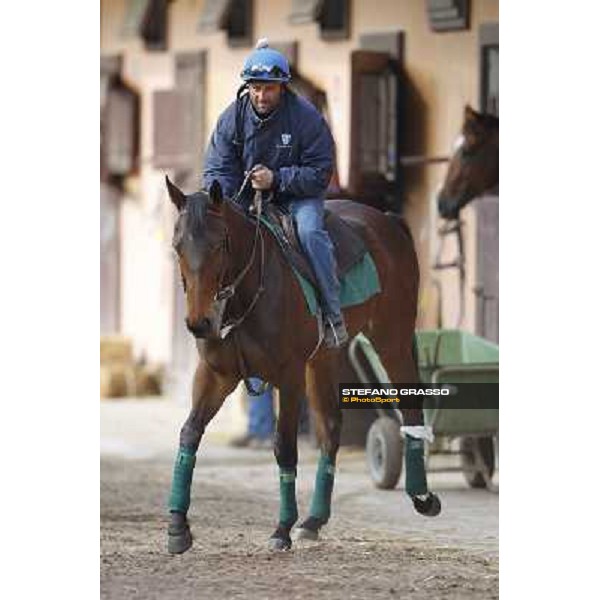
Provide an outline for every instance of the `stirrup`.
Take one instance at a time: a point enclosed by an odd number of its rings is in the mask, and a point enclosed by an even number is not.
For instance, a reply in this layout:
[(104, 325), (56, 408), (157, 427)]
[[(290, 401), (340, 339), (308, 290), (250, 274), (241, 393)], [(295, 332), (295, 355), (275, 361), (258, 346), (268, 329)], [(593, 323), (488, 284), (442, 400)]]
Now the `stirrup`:
[(331, 318), (327, 317), (326, 320), (326, 324), (325, 343), (327, 348), (339, 348), (349, 340), (349, 336), (342, 316), (341, 320), (334, 323)]

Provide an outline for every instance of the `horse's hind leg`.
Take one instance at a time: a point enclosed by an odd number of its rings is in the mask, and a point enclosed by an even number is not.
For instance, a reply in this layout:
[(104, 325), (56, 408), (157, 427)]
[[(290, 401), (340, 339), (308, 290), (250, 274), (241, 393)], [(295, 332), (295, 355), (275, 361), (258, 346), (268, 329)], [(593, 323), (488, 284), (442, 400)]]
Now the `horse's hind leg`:
[(335, 353), (330, 353), (314, 364), (307, 368), (307, 386), (308, 398), (316, 418), (316, 432), (320, 450), (320, 454), (309, 516), (297, 529), (296, 539), (318, 539), (318, 533), (321, 527), (328, 522), (331, 512), (331, 498), (333, 489), (336, 458), (339, 447), (342, 422), (342, 414), (338, 401), (338, 389), (337, 364), (338, 358)]
[(191, 486), (196, 457), (196, 453), (205, 428), (221, 407), (226, 396), (233, 391), (238, 382), (237, 378), (222, 376), (216, 373), (205, 363), (201, 362), (198, 367), (195, 374), (192, 396), (192, 408), (180, 432), (180, 444), (174, 468), (171, 490), (169, 500), (170, 522), (168, 532), (168, 551), (172, 554), (181, 554), (190, 548), (192, 544), (192, 538), (187, 519), (187, 514), (190, 503)]
[[(410, 497), (416, 510), (420, 513), (429, 516), (435, 516), (441, 512), (441, 504), (439, 498), (428, 489), (425, 462), (425, 441), (432, 440), (432, 433), (424, 424), (422, 396), (416, 407), (401, 409), (402, 415), (402, 424), (401, 431), (405, 441), (404, 447), (405, 467), (405, 491)], [(418, 367), (415, 340), (414, 336), (410, 343), (400, 344), (397, 335), (390, 334), (391, 329), (387, 329), (378, 335), (376, 331), (372, 333), (372, 341), (392, 383), (403, 384), (410, 384), (419, 383)]]
[(274, 452), (279, 468), (280, 507), (278, 526), (269, 541), (270, 548), (274, 550), (289, 550), (292, 544), (290, 532), (298, 517), (296, 497), (296, 482), (298, 455), (297, 450), (297, 438), (299, 407), (301, 393), (297, 386), (280, 389), (279, 398), (279, 412), (274, 443)]

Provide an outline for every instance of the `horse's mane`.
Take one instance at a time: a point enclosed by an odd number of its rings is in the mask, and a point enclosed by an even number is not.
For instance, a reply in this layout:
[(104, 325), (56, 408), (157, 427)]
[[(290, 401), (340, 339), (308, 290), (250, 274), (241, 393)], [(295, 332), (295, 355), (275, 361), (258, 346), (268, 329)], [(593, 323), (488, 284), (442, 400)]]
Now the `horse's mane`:
[[(193, 231), (199, 230), (203, 227), (206, 216), (207, 208), (209, 204), (209, 198), (208, 191), (203, 189), (187, 196), (186, 201), (185, 210), (187, 217), (188, 227)], [(252, 222), (250, 217), (241, 205), (229, 199), (222, 200), (227, 203), (229, 208), (247, 221)]]
[(499, 127), (499, 117), (493, 114), (489, 113), (484, 113), (480, 116), (482, 116), (486, 125), (491, 128), (498, 129)]

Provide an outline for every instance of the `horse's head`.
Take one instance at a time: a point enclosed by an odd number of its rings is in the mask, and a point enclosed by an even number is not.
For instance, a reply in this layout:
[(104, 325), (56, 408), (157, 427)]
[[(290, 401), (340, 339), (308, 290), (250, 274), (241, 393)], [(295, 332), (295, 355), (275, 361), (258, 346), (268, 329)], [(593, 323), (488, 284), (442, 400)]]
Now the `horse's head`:
[(492, 115), (478, 113), (469, 106), (465, 106), (464, 121), (461, 134), (457, 140), (454, 153), (450, 160), (446, 177), (442, 188), (438, 195), (438, 209), (441, 216), (448, 219), (457, 218), (460, 209), (473, 199), (497, 185), (499, 173), (499, 119)]
[(228, 252), (228, 238), (224, 215), (224, 202), (221, 188), (218, 182), (214, 181), (208, 192), (202, 191), (187, 196), (166, 177), (166, 183), (170, 198), (178, 210), (178, 216), (174, 229), (172, 244), (178, 256), (181, 275), (187, 302), (186, 326), (196, 338), (204, 338), (216, 336), (219, 325), (217, 316), (214, 310), (214, 298), (222, 282), (227, 264)]

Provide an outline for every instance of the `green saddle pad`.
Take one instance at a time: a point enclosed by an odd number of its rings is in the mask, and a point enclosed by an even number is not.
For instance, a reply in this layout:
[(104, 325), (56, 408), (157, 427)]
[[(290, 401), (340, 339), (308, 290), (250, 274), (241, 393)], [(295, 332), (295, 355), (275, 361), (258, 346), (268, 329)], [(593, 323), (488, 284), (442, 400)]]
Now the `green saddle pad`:
[[(361, 304), (381, 291), (380, 282), (375, 264), (369, 252), (366, 252), (362, 259), (347, 271), (340, 281), (340, 299), (342, 308)], [(293, 271), (302, 289), (307, 306), (311, 315), (316, 316), (318, 307), (317, 293), (313, 285), (290, 264)], [(271, 223), (263, 216), (261, 220), (273, 234), (282, 247), (282, 243), (277, 232)]]

